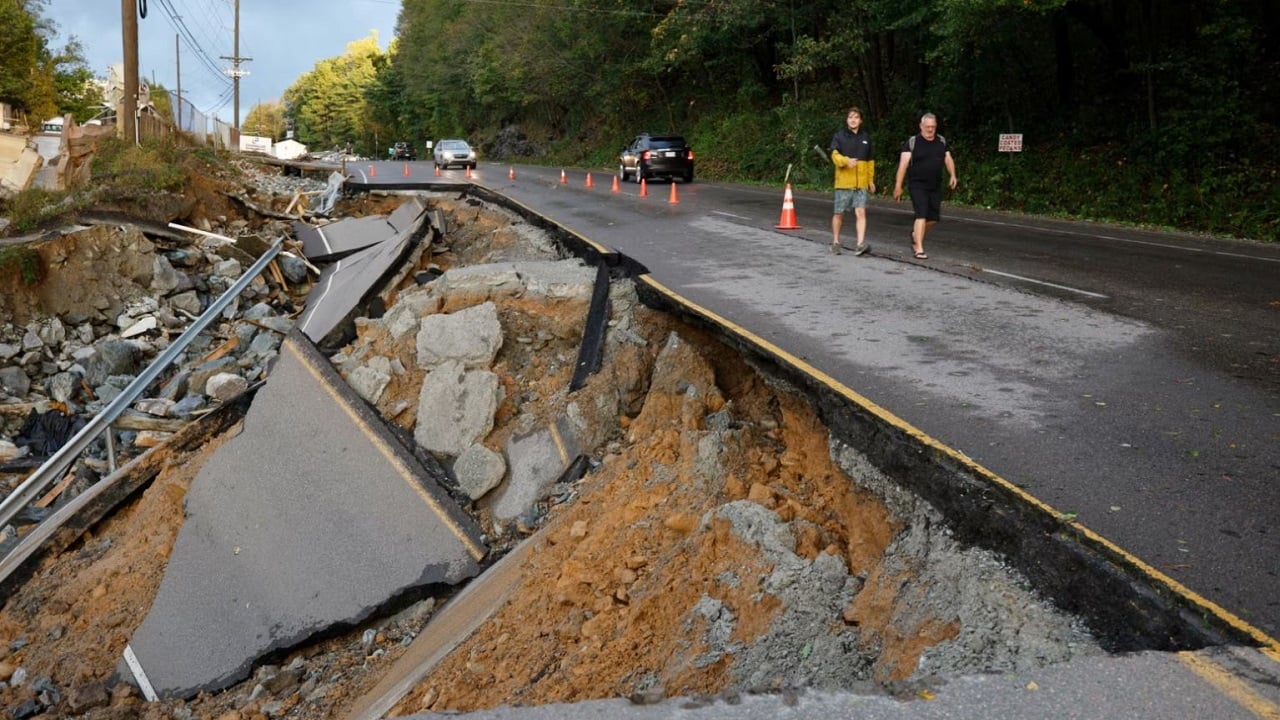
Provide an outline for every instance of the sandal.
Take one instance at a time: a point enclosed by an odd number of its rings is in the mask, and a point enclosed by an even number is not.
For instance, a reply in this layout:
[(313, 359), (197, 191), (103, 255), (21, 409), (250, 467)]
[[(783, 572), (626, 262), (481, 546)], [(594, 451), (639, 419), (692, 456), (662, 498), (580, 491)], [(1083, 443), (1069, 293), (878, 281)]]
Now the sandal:
[(928, 255), (922, 251), (915, 251), (913, 257), (917, 259), (923, 260), (928, 259)]

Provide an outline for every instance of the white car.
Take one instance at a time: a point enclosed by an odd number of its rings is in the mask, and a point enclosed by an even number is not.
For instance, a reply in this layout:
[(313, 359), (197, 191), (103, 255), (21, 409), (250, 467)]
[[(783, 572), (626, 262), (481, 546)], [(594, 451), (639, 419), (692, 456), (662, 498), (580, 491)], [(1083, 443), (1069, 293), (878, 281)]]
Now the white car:
[(436, 168), (447, 168), (453, 165), (475, 169), (476, 165), (476, 154), (474, 150), (466, 141), (458, 139), (446, 139), (434, 144), (434, 162)]

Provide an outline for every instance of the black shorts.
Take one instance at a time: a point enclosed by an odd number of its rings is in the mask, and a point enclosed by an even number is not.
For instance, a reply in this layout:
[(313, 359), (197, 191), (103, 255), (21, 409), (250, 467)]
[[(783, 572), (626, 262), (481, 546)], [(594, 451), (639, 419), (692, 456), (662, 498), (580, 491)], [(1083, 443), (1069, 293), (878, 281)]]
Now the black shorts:
[(922, 184), (910, 184), (908, 189), (911, 197), (915, 218), (936, 221), (940, 220), (940, 211), (942, 199), (942, 191), (941, 187), (930, 188)]

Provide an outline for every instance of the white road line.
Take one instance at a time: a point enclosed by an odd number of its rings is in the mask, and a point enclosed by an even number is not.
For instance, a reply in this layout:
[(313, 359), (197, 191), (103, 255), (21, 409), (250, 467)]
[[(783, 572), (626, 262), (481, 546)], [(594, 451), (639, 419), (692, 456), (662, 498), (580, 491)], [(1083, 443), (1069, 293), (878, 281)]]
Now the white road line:
[(303, 321), (299, 327), (300, 332), (306, 333), (309, 325), (314, 316), (314, 311), (321, 306), (327, 296), (333, 288), (335, 278), (341, 271), (345, 260), (340, 260), (333, 266), (333, 270), (326, 282), (323, 290), (320, 295), (316, 298), (314, 305), (310, 305), (312, 312), (305, 315)]
[(713, 211), (709, 214), (721, 215), (738, 219), (743, 220), (751, 220), (751, 218), (727, 212), (721, 211)]
[[(1024, 223), (1002, 221), (952, 215), (950, 219), (956, 223), (971, 223), (1021, 229), (1094, 239), (1104, 240), (1198, 253), (1276, 263), (1280, 263), (1280, 258), (1194, 247), (1175, 244), (1120, 237), (1113, 235), (1045, 227)], [(891, 205), (877, 205), (875, 209), (895, 214), (909, 214), (913, 212), (908, 204), (904, 209)], [(803, 199), (821, 202), (818, 198), (807, 197)], [(796, 201), (800, 200), (802, 196), (796, 196)]]
[(127, 644), (123, 654), (124, 659), (145, 698), (150, 702), (154, 702), (158, 700), (158, 696), (150, 682), (130, 644)]
[(1108, 299), (1108, 296), (1087, 291), (1071, 287), (1033, 279), (1009, 273), (993, 270), (986, 268), (982, 268), (982, 272), (993, 274), (1022, 281), (1064, 290), (1099, 299)]
[(1280, 263), (1280, 258), (1274, 258), (1242, 253), (1238, 253), (1173, 244), (1127, 238), (1104, 234), (1084, 232), (1037, 226), (1019, 223), (999, 221), (965, 217), (956, 217), (956, 221), (1023, 229), (1089, 238), (1106, 240), (1168, 249), (1261, 261)]

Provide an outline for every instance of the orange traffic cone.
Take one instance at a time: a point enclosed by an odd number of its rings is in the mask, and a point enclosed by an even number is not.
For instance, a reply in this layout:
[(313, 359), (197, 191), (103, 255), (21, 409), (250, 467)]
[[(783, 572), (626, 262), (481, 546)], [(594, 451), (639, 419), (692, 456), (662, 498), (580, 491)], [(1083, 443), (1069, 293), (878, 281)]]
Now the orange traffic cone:
[(648, 197), (647, 183), (646, 179), (642, 178), (640, 184), (640, 188), (639, 197)]
[(620, 192), (619, 176), (614, 175), (612, 181), (611, 192), (616, 193)]
[(515, 171), (513, 166), (511, 166), (509, 170), (509, 174), (508, 176), (510, 180), (514, 180), (516, 176)]
[(567, 182), (567, 178), (564, 170), (562, 168), (560, 178), (560, 183), (562, 184), (566, 184)]
[(671, 179), (670, 185), (670, 189), (669, 204), (679, 204), (677, 193), (677, 186), (675, 181)]
[(593, 188), (594, 186), (592, 178), (592, 175), (589, 171), (586, 176), (585, 187), (588, 188)]
[(409, 177), (410, 175), (410, 168), (408, 163), (405, 163), (403, 173), (405, 177)]
[(369, 168), (369, 173), (370, 177), (376, 177), (376, 170), (374, 165), (370, 165)]
[(436, 177), (440, 177), (442, 173), (439, 165), (436, 165), (435, 168), (434, 174)]
[(788, 182), (785, 189), (782, 210), (779, 223), (776, 227), (778, 229), (800, 229), (801, 227), (797, 222), (791, 187)]
[(466, 166), (465, 176), (467, 179), (471, 179), (472, 175), (472, 170), (470, 166)]

